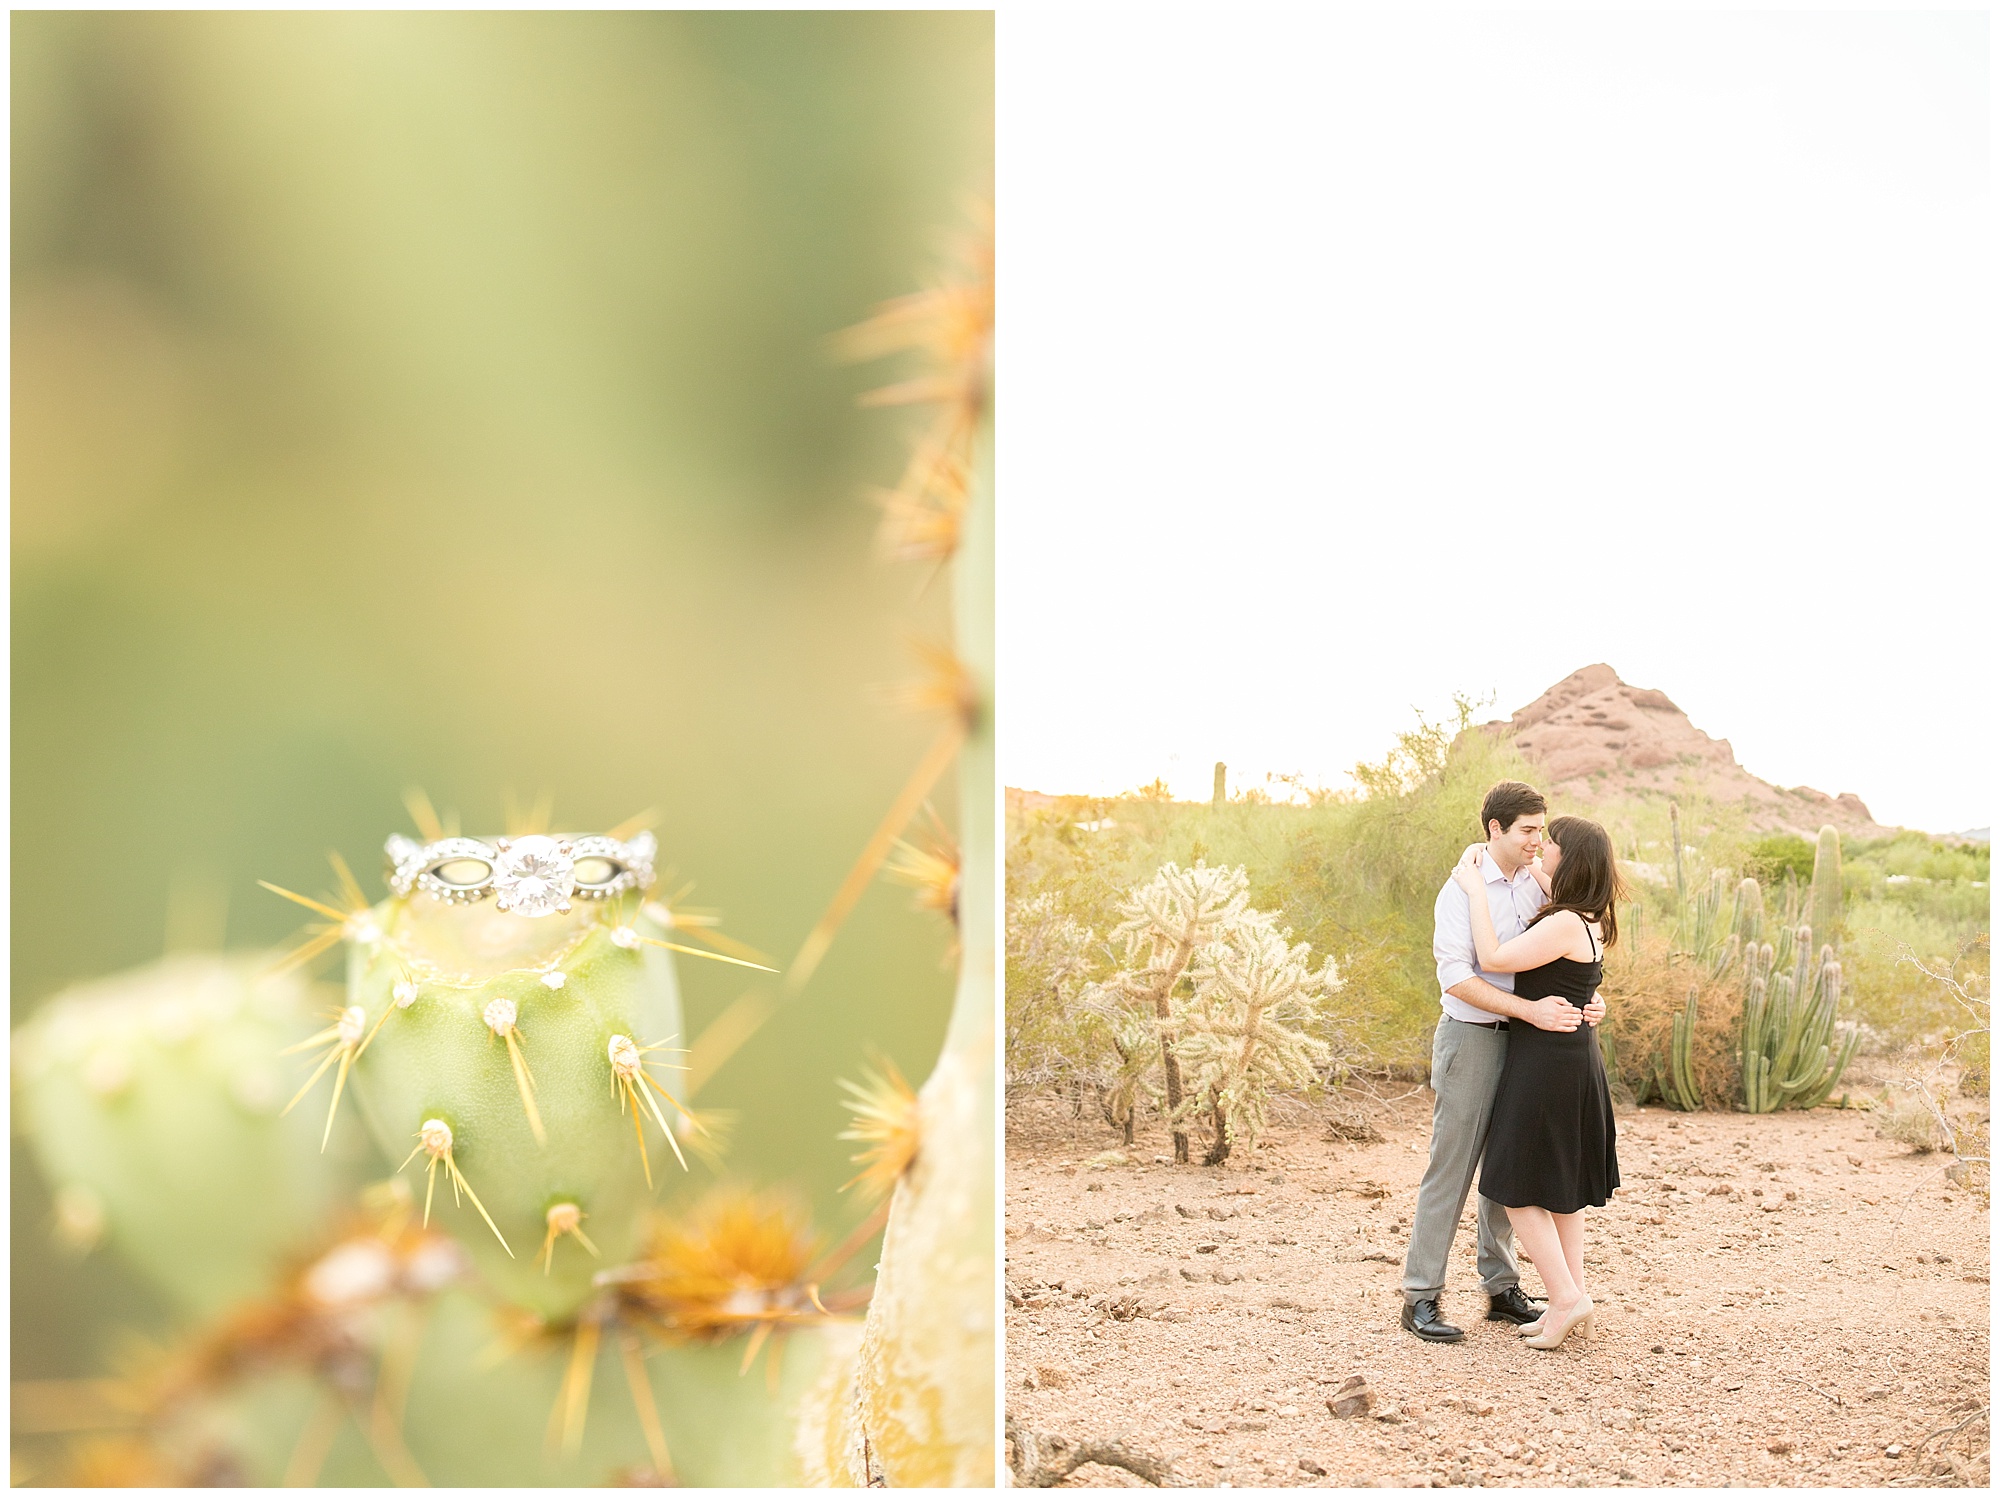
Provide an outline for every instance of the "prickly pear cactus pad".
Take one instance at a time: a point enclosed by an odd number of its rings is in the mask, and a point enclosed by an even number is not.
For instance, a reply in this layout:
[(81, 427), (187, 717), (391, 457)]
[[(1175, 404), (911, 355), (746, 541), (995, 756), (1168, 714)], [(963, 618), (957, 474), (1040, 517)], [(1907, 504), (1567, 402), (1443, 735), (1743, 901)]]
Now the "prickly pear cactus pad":
[(37, 1159), (56, 1193), (58, 1232), (77, 1249), (104, 1239), (188, 1312), (210, 1314), (271, 1276), (287, 1256), (310, 1244), (337, 1203), (351, 1194), (369, 1151), (350, 1117), (322, 1150), (324, 1120), (308, 1111), (282, 1112), (293, 1087), (279, 1054), (315, 1025), (313, 987), (300, 975), (261, 976), (262, 958), (174, 956), (127, 974), (74, 988), (54, 999), (15, 1035), (13, 1057), (22, 1119)]
[(685, 1124), (672, 1099), (681, 1021), (679, 996), (664, 923), (631, 898), (534, 918), (481, 904), (450, 903), (419, 893), (376, 906), (369, 942), (350, 935), (348, 1000), (364, 1025), (351, 1080), (371, 1133), (388, 1158), (426, 1176), (431, 1219), (458, 1237), (494, 1291), (547, 1320), (563, 1320), (589, 1295), (596, 1271), (624, 1261), (635, 1249), (641, 1219), (663, 1170), (683, 1169), (672, 1130)]

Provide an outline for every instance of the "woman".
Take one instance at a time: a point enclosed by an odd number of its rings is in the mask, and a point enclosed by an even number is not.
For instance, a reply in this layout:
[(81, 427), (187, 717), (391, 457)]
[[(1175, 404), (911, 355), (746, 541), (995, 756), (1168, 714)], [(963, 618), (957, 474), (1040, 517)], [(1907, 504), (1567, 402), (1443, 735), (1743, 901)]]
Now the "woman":
[[(1507, 1058), (1496, 1091), (1478, 1187), (1481, 1195), (1506, 1207), (1513, 1230), (1541, 1274), (1550, 1299), (1543, 1318), (1520, 1328), (1534, 1348), (1555, 1348), (1574, 1330), (1590, 1338), (1593, 1304), (1584, 1288), (1583, 1208), (1604, 1205), (1620, 1183), (1611, 1097), (1594, 1028), (1586, 1024), (1562, 1033), (1516, 1023), (1509, 1027)], [(1559, 996), (1582, 1008), (1601, 983), (1603, 950), (1616, 941), (1615, 902), (1625, 894), (1609, 837), (1601, 826), (1584, 818), (1557, 817), (1548, 824), (1537, 879), (1544, 881), (1549, 900), (1521, 935), (1503, 944), (1498, 941), (1479, 870), (1480, 849), (1471, 849), (1452, 875), (1469, 893), (1475, 947), (1482, 969), (1516, 973), (1515, 994), (1525, 999)]]

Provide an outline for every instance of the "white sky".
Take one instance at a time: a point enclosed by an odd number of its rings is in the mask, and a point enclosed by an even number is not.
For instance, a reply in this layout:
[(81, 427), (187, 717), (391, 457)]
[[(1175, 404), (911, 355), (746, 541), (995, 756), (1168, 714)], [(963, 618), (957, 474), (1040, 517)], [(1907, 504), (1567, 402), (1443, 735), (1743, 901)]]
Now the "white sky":
[(1860, 794), (1879, 819), (1942, 831), (1989, 824), (1989, 24), (1983, 14), (1172, 14), (1003, 11), (999, 20), (1001, 769), (1006, 783), (1054, 792), (1111, 793), (1165, 775), (1179, 796), (1206, 797), (1217, 758), (1238, 786), (1278, 770), (1330, 784), (1456, 690), (1497, 697), (1488, 716), (1504, 716), (1580, 665), (1606, 660), (1630, 683), (1662, 689), (1763, 779)]

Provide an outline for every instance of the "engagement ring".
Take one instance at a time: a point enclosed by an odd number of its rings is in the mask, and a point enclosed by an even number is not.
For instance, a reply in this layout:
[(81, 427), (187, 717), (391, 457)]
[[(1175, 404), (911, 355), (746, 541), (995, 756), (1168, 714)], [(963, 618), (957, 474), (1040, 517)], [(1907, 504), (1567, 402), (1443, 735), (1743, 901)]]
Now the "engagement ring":
[(569, 912), (572, 897), (598, 901), (632, 890), (644, 890), (653, 883), (657, 840), (647, 831), (623, 841), (604, 836), (542, 835), (487, 839), (453, 837), (425, 843), (394, 834), (386, 842), (390, 887), (397, 897), (408, 899), (416, 890), (450, 903), (474, 903), (492, 896), (498, 909), (531, 918)]

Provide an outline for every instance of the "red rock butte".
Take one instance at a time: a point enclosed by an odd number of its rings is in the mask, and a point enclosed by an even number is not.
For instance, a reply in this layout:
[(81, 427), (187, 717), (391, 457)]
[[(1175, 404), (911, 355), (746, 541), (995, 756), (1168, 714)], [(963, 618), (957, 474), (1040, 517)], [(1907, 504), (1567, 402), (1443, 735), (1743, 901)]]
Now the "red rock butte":
[(1742, 804), (1753, 831), (1793, 831), (1812, 838), (1822, 824), (1832, 824), (1848, 835), (1880, 836), (1895, 830), (1878, 825), (1864, 803), (1852, 792), (1833, 796), (1809, 787), (1781, 788), (1755, 777), (1737, 763), (1728, 740), (1713, 738), (1698, 728), (1664, 692), (1625, 684), (1608, 664), (1588, 665), (1557, 683), (1507, 721), (1482, 725), (1488, 731), (1506, 734), (1543, 775), (1542, 789), (1557, 799), (1595, 800), (1622, 794), (1653, 795), (1698, 794), (1714, 802)]

